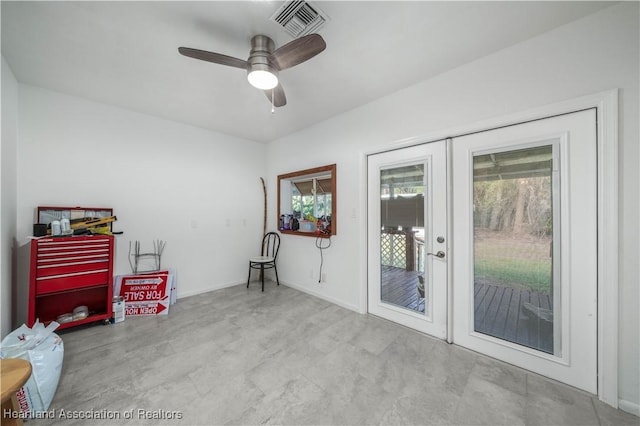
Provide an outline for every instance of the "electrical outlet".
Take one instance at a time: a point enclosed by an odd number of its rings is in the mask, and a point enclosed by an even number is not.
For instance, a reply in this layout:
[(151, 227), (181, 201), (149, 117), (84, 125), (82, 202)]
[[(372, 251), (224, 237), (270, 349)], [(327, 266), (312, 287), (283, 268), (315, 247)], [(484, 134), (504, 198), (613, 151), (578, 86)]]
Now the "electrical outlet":
[(321, 282), (325, 283), (326, 281), (326, 273), (322, 273), (321, 276)]

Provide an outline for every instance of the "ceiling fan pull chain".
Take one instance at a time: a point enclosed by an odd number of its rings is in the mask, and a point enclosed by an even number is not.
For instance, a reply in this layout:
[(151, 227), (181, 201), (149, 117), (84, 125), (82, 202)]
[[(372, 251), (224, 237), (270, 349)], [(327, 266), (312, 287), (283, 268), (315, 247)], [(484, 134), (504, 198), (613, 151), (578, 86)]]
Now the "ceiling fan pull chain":
[(274, 94), (275, 90), (273, 88), (271, 91), (271, 98), (272, 104), (271, 113), (273, 114), (275, 113), (274, 98)]

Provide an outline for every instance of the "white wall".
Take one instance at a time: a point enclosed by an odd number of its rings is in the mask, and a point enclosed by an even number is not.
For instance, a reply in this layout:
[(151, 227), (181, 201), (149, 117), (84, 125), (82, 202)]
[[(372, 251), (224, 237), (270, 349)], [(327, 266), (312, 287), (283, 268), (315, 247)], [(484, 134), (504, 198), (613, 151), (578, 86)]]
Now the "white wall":
[[(638, 169), (639, 153), (638, 127), (639, 59), (638, 3), (630, 2), (608, 8), (598, 13), (476, 61), (331, 119), (325, 122), (269, 144), (269, 176), (272, 192), (277, 174), (337, 162), (338, 188), (338, 233), (325, 256), (326, 284), (321, 285), (307, 274), (310, 269), (317, 273), (319, 256), (311, 238), (284, 235), (279, 273), (282, 281), (357, 310), (366, 310), (363, 288), (366, 284), (366, 257), (362, 250), (365, 196), (364, 192), (363, 153), (392, 145), (398, 141), (461, 126), (615, 88), (620, 88), (620, 154), (619, 167), (620, 189), (620, 297), (619, 396), (627, 410), (636, 410), (640, 401), (639, 369), (638, 264), (639, 219)], [(269, 212), (276, 212), (275, 202), (271, 201)]]
[(118, 219), (113, 228), (125, 233), (117, 237), (115, 273), (120, 274), (130, 273), (128, 258), (129, 241), (141, 240), (143, 251), (151, 251), (153, 239), (161, 239), (167, 242), (162, 261), (164, 267), (176, 268), (178, 278), (178, 296), (182, 297), (246, 281), (248, 255), (258, 253), (262, 229), (262, 187), (259, 179), (265, 172), (265, 145), (137, 113), (26, 85), (19, 84), (18, 204), (17, 235), (22, 245), (31, 234), (37, 205), (111, 207)]
[[(277, 174), (333, 163), (338, 163), (338, 231), (325, 255), (326, 284), (316, 284), (320, 258), (313, 238), (284, 235), (279, 266), (282, 281), (359, 311), (365, 310), (366, 257), (362, 250), (365, 196), (362, 159), (365, 152), (391, 146), (394, 142), (613, 88), (621, 88), (620, 109), (620, 398), (636, 408), (640, 402), (638, 288), (639, 193), (638, 90), (638, 3), (630, 2), (613, 6), (598, 13), (353, 110), (264, 147), (256, 143), (20, 84), (15, 97), (15, 78), (6, 77), (4, 60), (2, 71), (3, 138), (2, 143), (2, 319), (6, 316), (7, 270), (5, 246), (14, 234), (22, 244), (31, 232), (35, 206), (44, 204), (103, 206), (113, 207), (119, 219), (114, 228), (126, 232), (118, 238), (116, 273), (128, 273), (127, 250), (129, 240), (167, 240), (164, 264), (178, 269), (180, 297), (245, 281), (247, 253), (257, 249), (262, 223), (262, 193), (259, 176), (268, 176), (270, 228), (275, 228)], [(9, 111), (18, 103), (17, 173), (6, 164), (16, 140), (5, 137), (5, 100)], [(17, 231), (4, 228), (12, 221), (17, 221)], [(10, 182), (17, 175), (17, 204), (14, 186)], [(266, 153), (269, 167), (263, 165)]]
[(16, 237), (16, 223), (17, 171), (16, 166), (17, 154), (18, 84), (12, 71), (2, 56), (1, 73), (2, 80), (1, 91), (2, 112), (1, 117), (2, 138), (0, 154), (1, 185), (0, 190), (0, 205), (1, 209), (0, 226), (0, 339), (11, 331), (12, 319), (13, 282), (12, 278), (13, 272), (13, 248)]

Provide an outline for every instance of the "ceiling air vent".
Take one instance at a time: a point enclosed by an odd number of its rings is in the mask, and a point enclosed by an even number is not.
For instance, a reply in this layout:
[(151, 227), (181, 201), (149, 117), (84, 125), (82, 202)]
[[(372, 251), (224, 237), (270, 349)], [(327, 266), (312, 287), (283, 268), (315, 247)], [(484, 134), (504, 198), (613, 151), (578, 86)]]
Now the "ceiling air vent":
[(328, 19), (327, 15), (325, 14), (315, 6), (305, 1), (286, 1), (274, 14), (270, 19), (285, 29), (291, 35), (296, 38), (312, 33), (316, 32)]

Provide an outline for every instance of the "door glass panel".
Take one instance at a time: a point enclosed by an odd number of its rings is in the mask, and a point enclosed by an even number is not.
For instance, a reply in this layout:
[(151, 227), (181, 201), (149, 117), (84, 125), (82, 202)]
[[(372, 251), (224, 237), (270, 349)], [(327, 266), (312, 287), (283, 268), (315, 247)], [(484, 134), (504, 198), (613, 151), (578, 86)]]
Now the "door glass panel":
[(424, 237), (424, 180), (425, 172), (423, 163), (380, 170), (380, 212), (381, 224), (380, 247), (381, 276), (380, 293), (382, 302), (425, 314), (425, 295), (429, 295), (425, 288)]
[(559, 349), (559, 342), (554, 342), (554, 319), (560, 317), (558, 295), (554, 295), (554, 250), (554, 232), (554, 200), (557, 195), (553, 191), (553, 145), (548, 145), (531, 148), (477, 155), (473, 159), (474, 286), (474, 327), (475, 331), (552, 354)]

